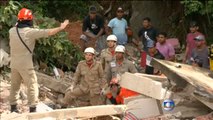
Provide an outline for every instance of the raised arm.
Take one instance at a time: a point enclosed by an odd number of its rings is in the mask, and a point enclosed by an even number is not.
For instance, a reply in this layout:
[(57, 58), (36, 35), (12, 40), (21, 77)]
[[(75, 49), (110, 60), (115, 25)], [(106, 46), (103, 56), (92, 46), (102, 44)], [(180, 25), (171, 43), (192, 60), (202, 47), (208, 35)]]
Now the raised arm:
[(65, 29), (68, 24), (69, 24), (69, 20), (66, 20), (62, 23), (61, 23), (60, 27), (49, 29), (48, 34), (50, 36), (54, 35), (59, 32)]

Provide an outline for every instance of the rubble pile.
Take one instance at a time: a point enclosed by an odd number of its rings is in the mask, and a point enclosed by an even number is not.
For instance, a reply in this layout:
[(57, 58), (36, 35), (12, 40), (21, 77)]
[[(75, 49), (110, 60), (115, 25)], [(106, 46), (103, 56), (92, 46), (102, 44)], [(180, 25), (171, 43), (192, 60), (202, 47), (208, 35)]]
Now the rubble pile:
[[(88, 106), (88, 99), (87, 95), (76, 100), (76, 104), (75, 108), (62, 109), (59, 100), (63, 98), (66, 90), (72, 83), (74, 72), (63, 73), (63, 71), (60, 72), (60, 78), (58, 78), (45, 74), (41, 71), (37, 71), (37, 75), (40, 93), (39, 96), (40, 102), (37, 107), (40, 112), (34, 113), (28, 113), (26, 87), (22, 85), (20, 93), (20, 98), (18, 107), (23, 114), (10, 113), (9, 97), (10, 91), (10, 72), (1, 71), (0, 78), (0, 113), (2, 120), (8, 120), (16, 118), (21, 120), (25, 120), (27, 118), (33, 118), (37, 119), (51, 117), (48, 119), (78, 119), (117, 120), (124, 118), (128, 118), (128, 116), (135, 117), (135, 119), (146, 120), (213, 120), (213, 79), (211, 76), (212, 72), (210, 71), (182, 64), (177, 65), (182, 67), (176, 67), (177, 63), (153, 59), (151, 63), (155, 68), (160, 69), (165, 76), (157, 76), (138, 73), (134, 74), (128, 73), (122, 74), (120, 84), (123, 87), (139, 93), (140, 95), (124, 99), (124, 105), (113, 105), (93, 106)], [(168, 111), (169, 106), (165, 104), (165, 100), (171, 100), (175, 103), (172, 109)], [(134, 60), (137, 59), (137, 55), (131, 58)], [(129, 52), (130, 54), (134, 53), (134, 50)], [(130, 80), (132, 84), (128, 84)], [(83, 106), (87, 106), (89, 107), (81, 107)]]

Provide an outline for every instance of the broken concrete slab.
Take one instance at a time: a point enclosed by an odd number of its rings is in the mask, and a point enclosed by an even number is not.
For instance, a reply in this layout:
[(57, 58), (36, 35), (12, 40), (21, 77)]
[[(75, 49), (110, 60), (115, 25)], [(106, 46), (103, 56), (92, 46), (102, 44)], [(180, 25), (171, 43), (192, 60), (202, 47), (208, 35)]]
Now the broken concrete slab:
[(38, 72), (36, 72), (37, 78), (38, 78), (38, 82), (40, 85), (44, 85), (44, 86), (53, 90), (60, 93), (65, 93), (66, 89), (71, 86), (69, 85), (72, 83), (65, 82), (63, 79), (59, 80), (56, 79), (52, 77), (42, 73)]
[(194, 120), (213, 120), (213, 112), (209, 113), (209, 114), (196, 117)]
[(134, 74), (126, 72), (121, 76), (121, 80), (119, 84), (123, 87), (128, 89), (142, 94), (156, 99), (161, 100), (165, 98), (169, 98), (171, 96), (171, 92), (169, 91), (168, 91), (162, 87), (162, 83), (158, 81), (157, 81), (150, 79), (152, 78), (144, 77), (138, 73), (136, 74)]
[(164, 76), (152, 75), (139, 73), (135, 73), (135, 75), (136, 75), (149, 78), (156, 81), (163, 82), (167, 81), (168, 80), (167, 77)]
[(124, 99), (125, 103), (126, 104), (128, 109), (127, 110), (126, 112), (130, 112), (131, 113), (139, 119), (146, 118), (148, 117), (160, 115), (162, 113), (162, 109), (158, 102), (157, 102), (158, 100), (151, 98), (144, 98), (144, 96), (137, 96), (133, 97), (127, 98)]
[(34, 113), (16, 114), (12, 115), (10, 114), (3, 116), (2, 115), (2, 120), (21, 120), (38, 119), (50, 118), (59, 119), (63, 119), (87, 118), (99, 116), (114, 115), (123, 114), (126, 109), (126, 105), (102, 105), (98, 106), (94, 106), (82, 107), (75, 108), (61, 109), (50, 111), (43, 112), (39, 113)]
[(169, 79), (173, 81), (178, 85), (182, 87), (187, 85), (187, 82), (194, 86), (198, 89), (204, 90), (210, 94), (213, 94), (213, 79), (211, 76), (211, 74), (213, 74), (211, 71), (203, 68), (195, 67), (189, 65), (178, 63), (162, 60), (158, 60), (153, 58), (151, 62), (152, 65), (156, 68), (162, 71), (168, 78)]
[(196, 99), (200, 101), (211, 109), (213, 110), (213, 102), (205, 99), (204, 98), (192, 93), (191, 95), (196, 98)]

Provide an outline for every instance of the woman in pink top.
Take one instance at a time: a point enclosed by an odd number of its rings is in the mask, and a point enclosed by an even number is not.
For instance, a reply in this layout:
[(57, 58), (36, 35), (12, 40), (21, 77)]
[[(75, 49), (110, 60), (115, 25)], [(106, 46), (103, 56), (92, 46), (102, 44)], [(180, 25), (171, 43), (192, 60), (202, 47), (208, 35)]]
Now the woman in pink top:
[(186, 49), (185, 54), (183, 59), (183, 63), (191, 64), (190, 62), (191, 54), (192, 56), (192, 51), (196, 46), (194, 39), (196, 36), (201, 35), (203, 34), (199, 32), (198, 33), (199, 26), (198, 28), (197, 22), (193, 21), (191, 22), (190, 23), (190, 28), (189, 26), (190, 31), (191, 32), (187, 34), (186, 41)]

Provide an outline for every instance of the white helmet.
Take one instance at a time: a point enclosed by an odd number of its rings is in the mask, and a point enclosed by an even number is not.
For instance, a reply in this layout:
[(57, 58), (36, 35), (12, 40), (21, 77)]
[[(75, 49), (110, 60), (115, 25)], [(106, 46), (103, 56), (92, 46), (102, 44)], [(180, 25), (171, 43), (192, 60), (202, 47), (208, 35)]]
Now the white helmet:
[(84, 53), (90, 53), (95, 54), (95, 52), (94, 48), (90, 47), (89, 47), (85, 49)]
[(115, 52), (120, 52), (125, 53), (125, 47), (123, 45), (119, 45), (115, 48)]
[(113, 41), (117, 42), (117, 37), (114, 35), (110, 35), (107, 37), (107, 41)]

